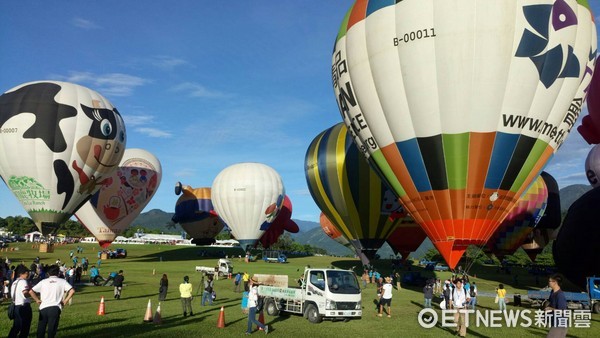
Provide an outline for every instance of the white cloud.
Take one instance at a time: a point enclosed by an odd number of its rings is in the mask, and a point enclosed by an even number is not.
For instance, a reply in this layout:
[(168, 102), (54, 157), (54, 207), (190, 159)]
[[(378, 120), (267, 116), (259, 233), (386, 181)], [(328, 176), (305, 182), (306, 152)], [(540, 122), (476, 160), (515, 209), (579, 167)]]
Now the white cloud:
[(204, 98), (222, 98), (229, 96), (224, 93), (217, 91), (211, 90), (202, 85), (196, 83), (190, 82), (186, 82), (178, 85), (170, 89), (171, 91), (178, 92), (182, 92), (191, 97)]
[(136, 126), (145, 125), (151, 124), (154, 120), (154, 116), (146, 115), (124, 115), (123, 118), (125, 122), (126, 126), (132, 127)]
[(154, 66), (158, 67), (163, 69), (170, 70), (178, 66), (189, 64), (186, 60), (179, 58), (168, 56), (156, 56), (152, 58), (151, 58), (149, 62)]
[(71, 22), (74, 26), (79, 28), (86, 29), (96, 29), (103, 28), (101, 27), (95, 23), (89, 20), (81, 18), (74, 18)]
[(173, 176), (178, 178), (179, 179), (182, 177), (194, 177), (196, 176), (196, 172), (194, 169), (190, 168), (183, 168), (179, 170), (174, 172), (173, 175)]
[(66, 81), (81, 84), (89, 84), (91, 88), (106, 96), (131, 96), (135, 88), (150, 82), (150, 80), (131, 75), (119, 73), (97, 74), (89, 72), (70, 72), (69, 76), (58, 76)]
[(158, 138), (169, 138), (173, 135), (169, 132), (161, 129), (146, 127), (142, 127), (144, 128), (134, 128), (135, 131), (144, 134), (149, 137)]

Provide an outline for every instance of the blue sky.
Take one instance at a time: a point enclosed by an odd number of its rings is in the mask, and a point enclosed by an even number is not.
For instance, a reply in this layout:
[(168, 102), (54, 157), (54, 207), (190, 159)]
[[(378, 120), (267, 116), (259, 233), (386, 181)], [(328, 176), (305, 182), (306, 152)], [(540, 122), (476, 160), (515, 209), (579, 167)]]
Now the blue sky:
[[(210, 186), (218, 173), (231, 164), (242, 162), (260, 162), (270, 166), (280, 173), (293, 206), (293, 218), (318, 222), (319, 212), (308, 191), (303, 166), (306, 149), (317, 134), (341, 121), (331, 86), (330, 67), (331, 53), (341, 20), (353, 0), (319, 1), (298, 0), (228, 1), (122, 1), (109, 0), (101, 2), (63, 1), (4, 1), (0, 7), (0, 93), (26, 81), (55, 80), (75, 82), (100, 92), (114, 104), (124, 117), (128, 136), (127, 147), (147, 149), (159, 158), (163, 168), (162, 184), (145, 211), (156, 208), (173, 213), (177, 197), (172, 190), (177, 181), (196, 187)], [(590, 148), (574, 129), (546, 170), (558, 180), (560, 188), (573, 184), (586, 184), (583, 165)], [(0, 189), (0, 217), (27, 214), (4, 184)], [(600, 22), (600, 1), (590, 0), (596, 16), (596, 22)]]

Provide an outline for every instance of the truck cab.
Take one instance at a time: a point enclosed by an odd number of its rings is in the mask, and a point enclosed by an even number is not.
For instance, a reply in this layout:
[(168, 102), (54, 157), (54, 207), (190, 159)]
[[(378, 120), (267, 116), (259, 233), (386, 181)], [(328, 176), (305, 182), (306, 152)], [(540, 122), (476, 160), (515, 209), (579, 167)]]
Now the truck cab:
[(211, 267), (205, 266), (196, 266), (196, 270), (197, 272), (201, 272), (207, 274), (213, 274), (217, 273), (220, 277), (233, 273), (233, 266), (230, 260), (228, 259), (219, 259), (216, 266)]
[(312, 323), (318, 323), (325, 319), (338, 319), (347, 320), (355, 318), (360, 319), (362, 315), (361, 290), (357, 278), (353, 271), (337, 269), (305, 269), (302, 286), (298, 288), (283, 287), (259, 286), (259, 295), (265, 297), (266, 310), (269, 315), (278, 315), (281, 311), (300, 314), (307, 318)]

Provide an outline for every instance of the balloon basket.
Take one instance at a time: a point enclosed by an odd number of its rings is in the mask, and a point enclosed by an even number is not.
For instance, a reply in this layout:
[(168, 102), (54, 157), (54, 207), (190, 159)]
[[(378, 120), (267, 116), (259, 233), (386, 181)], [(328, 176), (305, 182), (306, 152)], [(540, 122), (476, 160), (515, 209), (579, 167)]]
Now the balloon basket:
[(54, 248), (53, 244), (45, 243), (41, 243), (39, 247), (39, 252), (42, 253), (52, 253), (54, 252)]

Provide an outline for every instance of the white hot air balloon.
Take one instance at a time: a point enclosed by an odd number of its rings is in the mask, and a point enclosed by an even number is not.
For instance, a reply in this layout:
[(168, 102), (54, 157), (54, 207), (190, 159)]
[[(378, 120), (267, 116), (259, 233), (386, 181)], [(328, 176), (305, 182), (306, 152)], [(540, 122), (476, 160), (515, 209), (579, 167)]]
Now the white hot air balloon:
[(115, 170), (124, 153), (126, 139), (123, 119), (110, 102), (98, 93), (82, 86), (65, 82), (43, 81), (23, 84), (9, 90), (0, 96), (0, 175), (34, 221), (37, 227), (45, 234), (57, 230), (59, 225), (65, 221), (104, 183), (106, 178)]
[(162, 174), (162, 169), (159, 161), (154, 155), (143, 149), (127, 149), (118, 168), (106, 181), (97, 193), (74, 214), (79, 220), (96, 238), (101, 246), (106, 247), (134, 221), (151, 199), (160, 185)]
[(281, 177), (274, 169), (266, 165), (258, 163), (239, 163), (226, 168), (217, 175), (212, 186), (212, 201), (214, 209), (231, 230), (232, 234), (244, 249), (254, 245), (267, 229), (276, 217), (283, 203), (285, 191)]

